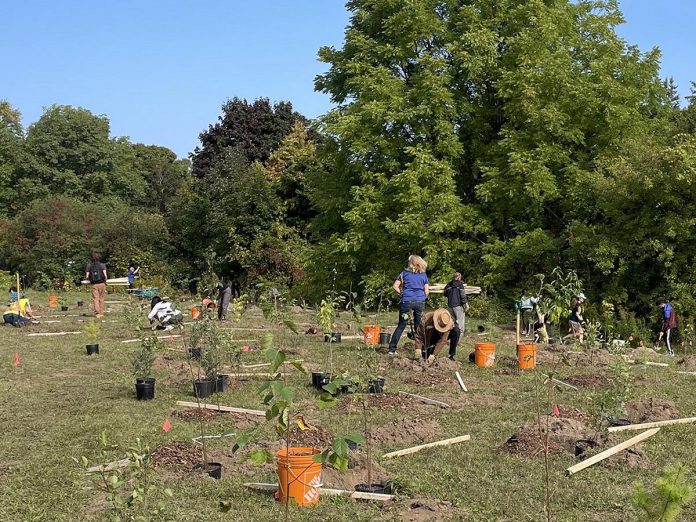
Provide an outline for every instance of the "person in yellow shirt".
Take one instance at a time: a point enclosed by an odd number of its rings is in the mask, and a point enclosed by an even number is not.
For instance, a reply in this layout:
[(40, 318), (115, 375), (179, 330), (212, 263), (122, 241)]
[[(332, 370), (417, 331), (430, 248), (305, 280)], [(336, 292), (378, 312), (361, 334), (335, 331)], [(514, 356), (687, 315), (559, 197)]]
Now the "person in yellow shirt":
[(29, 299), (24, 296), (17, 294), (17, 289), (13, 286), (10, 290), (10, 295), (15, 299), (11, 301), (3, 315), (3, 319), (4, 323), (20, 327), (30, 323), (35, 320)]

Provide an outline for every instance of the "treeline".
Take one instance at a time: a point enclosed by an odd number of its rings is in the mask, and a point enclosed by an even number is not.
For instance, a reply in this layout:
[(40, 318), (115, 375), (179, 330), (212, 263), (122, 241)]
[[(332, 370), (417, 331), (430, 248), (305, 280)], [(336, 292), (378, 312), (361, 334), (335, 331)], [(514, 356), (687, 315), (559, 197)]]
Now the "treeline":
[(316, 79), (316, 89), (327, 94), (337, 107), (312, 123), (292, 110), (291, 104), (233, 99), (224, 104), (218, 121), (200, 134), (200, 146), (190, 155), (191, 164), (163, 148), (133, 144), (122, 138), (109, 138), (108, 120), (71, 107), (50, 107), (39, 121), (23, 130), (17, 113), (7, 103), (2, 106), (0, 137), (0, 197), (5, 210), (0, 241), (0, 266), (55, 278), (83, 263), (88, 248), (101, 247), (119, 269), (130, 257), (147, 261), (170, 280), (182, 285), (195, 278), (233, 275), (249, 283), (266, 282), (289, 287), (299, 296), (314, 299), (332, 287), (357, 290), (372, 298), (393, 280), (410, 252), (426, 257), (434, 280), (444, 281), (454, 269), (506, 300), (536, 287), (536, 275), (560, 266), (577, 270), (591, 299), (602, 299), (645, 313), (659, 296), (668, 296), (686, 313), (696, 312), (696, 221), (692, 210), (696, 202), (696, 97), (681, 108), (673, 81), (659, 78), (659, 50), (643, 53), (617, 36), (615, 27), (624, 21), (615, 2), (587, 0), (449, 2), (441, 0), (407, 2), (353, 0), (347, 5), (352, 13), (342, 49), (322, 48), (318, 55), (330, 68)]

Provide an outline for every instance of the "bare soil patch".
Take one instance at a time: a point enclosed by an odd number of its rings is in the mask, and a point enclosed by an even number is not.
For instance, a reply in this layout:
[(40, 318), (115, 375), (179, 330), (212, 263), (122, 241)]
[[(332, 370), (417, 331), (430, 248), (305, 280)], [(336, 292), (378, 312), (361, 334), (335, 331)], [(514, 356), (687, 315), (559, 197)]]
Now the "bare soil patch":
[(535, 420), (527, 424), (505, 442), (504, 449), (513, 454), (532, 458), (544, 453), (546, 433), (548, 425), (549, 453), (554, 454), (566, 453), (572, 456), (576, 456), (576, 442), (582, 440), (591, 440), (595, 435), (595, 431), (576, 418), (548, 415), (543, 415), (539, 420)]
[[(368, 408), (373, 411), (390, 410), (396, 409), (413, 411), (414, 407), (418, 407), (421, 403), (415, 403), (413, 399), (396, 394), (388, 393), (383, 393), (379, 394), (366, 394)], [(342, 400), (337, 409), (343, 411), (362, 412), (362, 401), (355, 400), (351, 397), (347, 397)]]
[[(350, 452), (348, 470), (345, 472), (341, 472), (329, 466), (325, 466), (322, 472), (322, 480), (325, 486), (353, 491), (356, 485), (361, 484), (365, 484), (368, 482), (367, 475), (367, 458), (364, 452), (362, 451), (354, 451)], [(377, 463), (373, 461), (371, 471), (372, 481), (373, 485), (379, 483), (384, 484), (388, 482), (390, 478), (388, 473)]]
[(441, 431), (439, 423), (436, 418), (424, 415), (419, 415), (414, 417), (397, 419), (372, 430), (372, 440), (375, 445), (385, 445), (389, 444), (406, 445), (414, 443), (431, 442), (436, 440)]
[(696, 356), (687, 356), (689, 357), (684, 357), (676, 361), (679, 366), (680, 364), (680, 370), (685, 371), (696, 371)]
[(202, 446), (191, 442), (179, 441), (174, 441), (158, 447), (152, 453), (152, 461), (155, 466), (192, 470), (194, 466), (202, 462), (203, 458)]
[(621, 416), (619, 420), (626, 420), (632, 423), (639, 423), (650, 422), (674, 419), (679, 417), (679, 412), (676, 405), (673, 401), (662, 399), (649, 398), (641, 400), (627, 403), (625, 409), (625, 415)]
[(456, 508), (449, 502), (424, 498), (411, 498), (385, 505), (385, 514), (388, 513), (390, 517), (394, 517), (403, 522), (425, 522), (454, 519), (461, 520), (465, 520), (464, 513), (461, 509)]
[(577, 387), (588, 388), (598, 388), (610, 386), (611, 381), (608, 376), (600, 374), (580, 374), (562, 378), (562, 381)]

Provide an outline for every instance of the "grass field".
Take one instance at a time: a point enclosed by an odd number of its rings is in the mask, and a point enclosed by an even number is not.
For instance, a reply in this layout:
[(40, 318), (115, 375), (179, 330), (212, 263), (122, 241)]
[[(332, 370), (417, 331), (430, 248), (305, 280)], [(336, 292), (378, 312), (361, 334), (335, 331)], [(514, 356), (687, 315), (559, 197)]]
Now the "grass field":
[[(85, 456), (92, 461), (99, 452), (99, 434), (105, 430), (113, 442), (126, 449), (139, 438), (152, 449), (179, 441), (189, 442), (199, 434), (199, 424), (176, 413), (176, 400), (193, 400), (188, 365), (181, 339), (164, 340), (156, 362), (157, 394), (155, 401), (137, 402), (128, 358), (138, 345), (120, 342), (138, 336), (128, 328), (120, 303), (111, 303), (100, 333), (100, 355), (87, 357), (85, 334), (50, 337), (27, 337), (30, 332), (82, 331), (87, 319), (72, 304), (88, 295), (75, 292), (64, 297), (72, 309), (64, 313), (47, 311), (47, 293), (29, 293), (42, 324), (22, 329), (3, 327), (0, 372), (0, 520), (39, 521), (110, 520), (113, 515), (102, 493), (90, 489), (91, 479), (71, 458)], [(384, 504), (359, 502), (341, 497), (323, 497), (316, 508), (291, 508), (291, 520), (412, 520), (531, 521), (544, 520), (544, 458), (513, 455), (504, 448), (507, 439), (537, 417), (538, 395), (547, 393), (539, 372), (551, 372), (552, 352), (543, 352), (538, 370), (521, 373), (505, 368), (505, 356), (515, 356), (513, 330), (489, 324), (490, 336), (465, 335), (458, 354), (461, 375), (470, 392), (461, 392), (452, 368), (444, 362), (423, 372), (407, 361), (412, 352), (403, 348), (395, 360), (379, 353), (379, 364), (387, 381), (388, 400), (376, 402), (370, 416), (373, 431), (381, 434), (373, 451), (383, 476), (399, 486), (398, 501)], [(617, 456), (568, 478), (564, 469), (578, 461), (565, 452), (550, 457), (551, 504), (554, 521), (620, 521), (638, 518), (630, 502), (633, 481), (642, 480), (651, 486), (665, 465), (680, 462), (693, 469), (696, 425), (667, 427), (641, 445), (643, 462), (635, 468)], [(220, 482), (181, 467), (155, 466), (156, 481), (174, 492), (159, 520), (279, 520), (284, 511), (271, 494), (244, 489), (243, 482), (276, 482), (273, 463), (254, 467), (245, 457), (247, 450), (231, 455), (229, 438), (209, 442), (211, 454), (225, 466)], [(693, 416), (696, 408), (695, 376), (677, 374), (677, 360), (659, 356), (670, 367), (632, 366), (630, 400), (653, 398), (673, 400), (681, 417)], [(296, 391), (297, 411), (321, 429), (318, 436), (360, 430), (362, 417), (346, 395), (334, 409), (318, 410), (308, 376), (292, 371), (289, 378)], [(276, 332), (276, 340), (304, 361), (309, 370), (320, 368), (327, 349), (320, 336)], [(234, 382), (230, 390), (213, 398), (221, 404), (264, 410), (258, 392), (259, 378)], [(363, 372), (370, 350), (353, 339), (335, 345), (335, 367), (356, 373)], [(469, 433), (471, 441), (381, 462), (379, 456), (387, 451)], [(551, 402), (587, 413), (599, 387), (578, 386), (579, 390), (554, 390)], [(485, 337), (498, 343), (498, 369), (479, 369), (466, 360), (476, 341)], [(560, 366), (555, 374), (560, 380), (585, 375), (609, 376), (607, 367), (587, 363), (587, 357), (576, 355), (572, 366)], [(206, 428), (212, 433), (235, 431), (253, 423), (248, 418), (223, 414), (212, 417)], [(445, 409), (393, 397), (398, 390), (416, 393), (447, 402), (452, 407)], [(364, 477), (359, 466), (343, 477), (335, 471), (325, 473), (324, 485), (345, 485)], [(279, 445), (271, 426), (260, 426), (257, 447), (276, 449)], [(226, 327), (265, 326), (259, 310), (251, 309), (237, 324), (229, 320)], [(250, 342), (252, 349), (243, 355), (243, 365), (265, 362), (256, 342)], [(686, 507), (681, 520), (696, 520), (696, 503)], [(239, 338), (258, 339), (263, 332), (238, 330)], [(300, 312), (297, 322), (315, 323), (312, 312)], [(380, 317), (381, 324), (394, 325), (395, 312)], [(229, 513), (219, 511), (220, 501), (231, 501)], [(617, 433), (616, 443), (628, 438), (637, 432)], [(172, 428), (167, 434), (162, 427), (169, 418)], [(361, 450), (354, 455), (356, 462), (365, 461)], [(123, 295), (115, 294), (108, 301), (124, 301)], [(18, 367), (13, 365), (15, 351), (21, 356)], [(342, 316), (340, 331), (350, 333)], [(542, 396), (542, 411), (551, 410)], [(116, 450), (113, 460), (124, 457)]]

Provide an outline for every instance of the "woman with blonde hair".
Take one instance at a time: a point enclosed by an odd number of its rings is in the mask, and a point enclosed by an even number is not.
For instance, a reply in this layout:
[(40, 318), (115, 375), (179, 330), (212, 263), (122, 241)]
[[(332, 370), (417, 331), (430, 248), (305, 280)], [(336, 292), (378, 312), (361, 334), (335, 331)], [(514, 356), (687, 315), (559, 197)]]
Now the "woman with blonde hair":
[(425, 307), (425, 302), (429, 292), (429, 281), (426, 274), (427, 264), (419, 255), (410, 255), (408, 259), (408, 268), (404, 269), (395, 280), (392, 287), (401, 297), (399, 309), (399, 322), (390, 340), (389, 355), (395, 355), (398, 342), (408, 323), (409, 314), (412, 310), (414, 317), (414, 329), (418, 329)]

